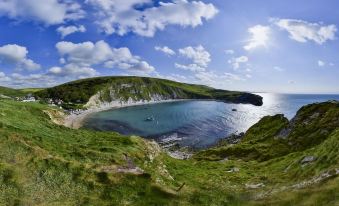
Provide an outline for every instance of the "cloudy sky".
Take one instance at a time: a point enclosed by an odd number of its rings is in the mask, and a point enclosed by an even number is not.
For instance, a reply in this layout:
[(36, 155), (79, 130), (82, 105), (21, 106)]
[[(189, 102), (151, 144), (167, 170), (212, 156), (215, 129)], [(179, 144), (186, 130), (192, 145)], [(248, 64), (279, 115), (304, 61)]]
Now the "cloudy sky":
[(339, 41), (338, 37), (339, 17), (337, 0), (286, 0), (282, 1), (262, 0), (167, 0), (160, 1), (143, 0), (0, 0), (0, 85), (19, 88), (26, 87), (46, 87), (81, 78), (112, 75), (133, 75), (159, 77), (184, 82), (203, 84), (225, 89), (260, 92), (311, 93), (339, 93)]

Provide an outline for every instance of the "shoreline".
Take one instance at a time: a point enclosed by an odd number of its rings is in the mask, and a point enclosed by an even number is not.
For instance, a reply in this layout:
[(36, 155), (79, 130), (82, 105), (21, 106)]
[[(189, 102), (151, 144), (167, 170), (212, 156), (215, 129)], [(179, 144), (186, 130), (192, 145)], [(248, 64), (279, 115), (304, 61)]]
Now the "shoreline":
[(125, 102), (112, 102), (104, 104), (104, 106), (93, 107), (86, 110), (81, 111), (79, 114), (73, 114), (67, 115), (64, 119), (63, 125), (70, 128), (74, 129), (78, 129), (82, 127), (83, 125), (83, 121), (89, 116), (96, 113), (113, 109), (118, 109), (126, 107), (138, 106), (143, 105), (157, 104), (162, 103), (176, 102), (183, 101), (191, 101), (194, 99), (170, 99), (166, 100), (156, 100), (145, 102), (131, 102), (133, 103)]

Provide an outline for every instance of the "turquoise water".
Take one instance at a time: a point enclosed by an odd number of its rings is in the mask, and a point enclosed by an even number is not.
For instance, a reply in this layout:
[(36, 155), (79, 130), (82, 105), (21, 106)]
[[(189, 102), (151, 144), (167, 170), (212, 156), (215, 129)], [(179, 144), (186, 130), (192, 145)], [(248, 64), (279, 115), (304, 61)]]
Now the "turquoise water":
[(158, 140), (172, 136), (179, 137), (181, 146), (188, 146), (196, 148), (201, 148), (213, 145), (221, 138), (226, 137), (232, 133), (245, 131), (264, 116), (281, 113), (290, 119), (294, 116), (297, 111), (301, 106), (312, 103), (330, 100), (339, 100), (339, 95), (295, 95), (279, 94), (261, 93), (264, 99), (264, 105), (260, 107), (244, 104), (229, 104), (221, 102), (211, 101), (184, 101), (156, 104), (128, 107), (100, 112), (92, 115), (85, 120), (84, 127), (97, 130), (106, 131), (115, 131), (127, 135), (137, 135)]

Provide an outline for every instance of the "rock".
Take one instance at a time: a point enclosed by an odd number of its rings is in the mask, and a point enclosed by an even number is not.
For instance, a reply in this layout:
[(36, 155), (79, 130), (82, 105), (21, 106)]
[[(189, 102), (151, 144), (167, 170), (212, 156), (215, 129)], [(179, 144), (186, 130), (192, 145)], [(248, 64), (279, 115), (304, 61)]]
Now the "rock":
[(315, 113), (311, 115), (310, 119), (315, 119), (319, 117), (320, 115), (320, 113), (316, 112)]
[(218, 141), (217, 145), (222, 146), (226, 144), (235, 144), (239, 143), (244, 136), (245, 134), (246, 133), (242, 132), (238, 134), (234, 133), (225, 138), (221, 139)]
[(308, 164), (306, 163), (314, 162), (316, 159), (316, 157), (312, 156), (305, 156), (301, 161), (300, 163), (303, 164)]
[(220, 162), (225, 162), (229, 160), (227, 157), (221, 160), (218, 161)]
[(242, 132), (239, 134), (231, 134), (230, 136), (226, 138), (226, 142), (229, 144), (238, 144), (245, 135), (246, 134)]
[(229, 173), (239, 172), (241, 170), (239, 168), (235, 167), (227, 171)]
[(142, 169), (138, 167), (128, 168), (120, 167), (122, 168), (118, 168), (117, 171), (119, 173), (127, 173), (136, 175), (140, 175), (144, 173), (144, 169), (143, 171)]
[(292, 129), (291, 127), (287, 128), (283, 128), (275, 138), (276, 139), (280, 139), (278, 138), (282, 139), (286, 139), (290, 133), (291, 133)]
[(11, 97), (1, 94), (0, 93), (0, 98), (7, 99), (11, 99)]
[(263, 104), (263, 97), (260, 96), (255, 94), (245, 93), (235, 99), (234, 101), (233, 99), (233, 102), (238, 103), (250, 103), (256, 106), (262, 106)]
[(260, 188), (265, 187), (264, 183), (260, 183), (256, 184), (247, 184), (245, 185), (247, 189), (256, 189)]
[(188, 159), (193, 155), (191, 154), (186, 152), (175, 150), (177, 151), (167, 151), (167, 154), (173, 158), (178, 159), (184, 160)]

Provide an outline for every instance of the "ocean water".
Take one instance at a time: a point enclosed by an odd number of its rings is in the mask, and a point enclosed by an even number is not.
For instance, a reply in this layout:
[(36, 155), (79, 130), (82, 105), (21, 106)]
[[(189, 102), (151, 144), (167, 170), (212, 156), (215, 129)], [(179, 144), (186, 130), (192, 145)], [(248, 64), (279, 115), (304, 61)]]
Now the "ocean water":
[(203, 101), (199, 100), (193, 101), (184, 101), (154, 104), (121, 108), (96, 113), (88, 117), (85, 121), (83, 127), (96, 130), (105, 131), (116, 131), (122, 134), (129, 135), (138, 135), (147, 138), (152, 138), (158, 140), (164, 139), (170, 137), (175, 137), (182, 140), (178, 143), (182, 146), (188, 146), (199, 149), (213, 145), (221, 138), (225, 138), (231, 134), (243, 132), (258, 121), (264, 116), (268, 115), (283, 114), (290, 119), (294, 116), (299, 108), (307, 104), (332, 100), (339, 100), (339, 95), (319, 95), (259, 93), (264, 99), (264, 105), (259, 107), (247, 104), (231, 104), (213, 101)]

